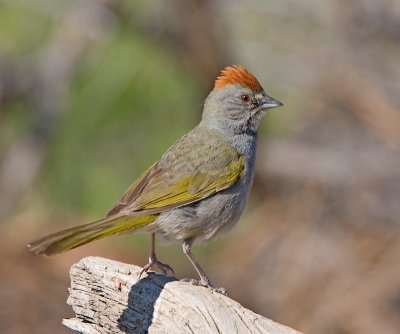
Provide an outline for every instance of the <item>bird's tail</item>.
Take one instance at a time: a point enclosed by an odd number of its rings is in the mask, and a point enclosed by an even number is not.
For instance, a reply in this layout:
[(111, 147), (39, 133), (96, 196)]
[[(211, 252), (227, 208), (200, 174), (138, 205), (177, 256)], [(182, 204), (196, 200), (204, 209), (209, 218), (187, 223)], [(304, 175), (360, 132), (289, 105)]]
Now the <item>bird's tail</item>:
[(34, 241), (28, 244), (28, 248), (35, 254), (52, 255), (60, 253), (77, 247), (98, 239), (108, 236), (136, 230), (149, 224), (157, 218), (157, 215), (137, 216), (132, 216), (120, 215), (116, 214), (88, 224), (78, 226), (55, 233)]

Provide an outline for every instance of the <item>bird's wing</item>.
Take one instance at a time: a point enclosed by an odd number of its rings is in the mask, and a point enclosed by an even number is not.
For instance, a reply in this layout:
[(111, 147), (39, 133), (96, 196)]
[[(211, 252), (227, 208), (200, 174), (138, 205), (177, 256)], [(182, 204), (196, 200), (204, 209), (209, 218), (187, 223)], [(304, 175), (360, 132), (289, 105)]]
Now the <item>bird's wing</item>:
[(217, 137), (210, 139), (203, 136), (188, 136), (184, 137), (165, 153), (161, 160), (152, 166), (135, 182), (130, 186), (122, 198), (109, 213), (109, 215), (124, 211), (125, 213), (142, 212), (148, 214), (158, 213), (195, 202), (232, 186), (238, 179), (244, 168), (244, 158), (233, 148)]

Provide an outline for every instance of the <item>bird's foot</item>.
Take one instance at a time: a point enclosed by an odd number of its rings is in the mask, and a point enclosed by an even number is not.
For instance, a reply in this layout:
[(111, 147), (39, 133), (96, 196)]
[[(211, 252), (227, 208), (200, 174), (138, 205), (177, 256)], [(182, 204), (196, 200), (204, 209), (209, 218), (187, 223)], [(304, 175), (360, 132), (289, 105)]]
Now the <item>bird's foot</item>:
[(174, 271), (170, 265), (163, 263), (159, 261), (158, 260), (155, 255), (149, 257), (149, 263), (144, 266), (139, 276), (139, 280), (144, 272), (146, 272), (146, 273), (151, 269), (155, 267), (156, 267), (165, 275), (167, 275), (168, 271), (172, 271), (171, 272), (175, 278), (175, 274)]
[(198, 286), (202, 286), (207, 288), (213, 291), (217, 292), (226, 296), (229, 296), (227, 295), (227, 291), (226, 289), (222, 287), (218, 288), (213, 287), (209, 280), (207, 279), (196, 280), (191, 278), (184, 278), (179, 281), (184, 282), (186, 282), (193, 285)]

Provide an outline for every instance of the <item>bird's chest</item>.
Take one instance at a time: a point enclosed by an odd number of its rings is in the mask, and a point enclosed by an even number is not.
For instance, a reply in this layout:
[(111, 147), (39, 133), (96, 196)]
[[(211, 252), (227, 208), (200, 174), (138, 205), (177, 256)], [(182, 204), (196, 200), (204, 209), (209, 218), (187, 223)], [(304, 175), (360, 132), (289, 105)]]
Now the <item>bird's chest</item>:
[(253, 170), (246, 167), (237, 183), (231, 187), (205, 199), (196, 203), (169, 211), (161, 214), (159, 219), (155, 222), (158, 229), (164, 237), (164, 239), (169, 241), (178, 240), (193, 239), (197, 244), (211, 239), (217, 235), (229, 231), (239, 220), (249, 194), (253, 177)]
[(198, 202), (163, 213), (156, 222), (158, 228), (167, 240), (182, 240), (190, 238), (196, 242), (200, 242), (208, 240), (221, 233), (229, 231), (238, 221), (243, 210), (251, 189), (252, 184), (255, 159), (255, 141), (251, 141), (247, 146), (238, 148), (238, 150), (244, 158), (245, 163), (244, 168), (239, 178), (235, 184), (228, 188)]

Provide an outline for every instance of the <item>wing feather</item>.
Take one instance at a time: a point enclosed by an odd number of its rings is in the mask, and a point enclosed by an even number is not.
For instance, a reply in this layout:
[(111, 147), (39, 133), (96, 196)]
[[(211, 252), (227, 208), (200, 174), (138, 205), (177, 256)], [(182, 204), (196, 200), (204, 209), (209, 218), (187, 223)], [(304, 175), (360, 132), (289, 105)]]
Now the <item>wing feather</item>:
[(130, 186), (122, 198), (108, 214), (114, 214), (122, 211), (127, 212), (140, 212), (148, 214), (160, 213), (167, 210), (193, 203), (232, 186), (239, 178), (244, 168), (244, 158), (233, 148), (217, 137), (210, 141), (201, 141), (195, 144), (201, 147), (194, 151), (191, 136), (182, 138), (163, 156), (161, 160), (153, 165)]

